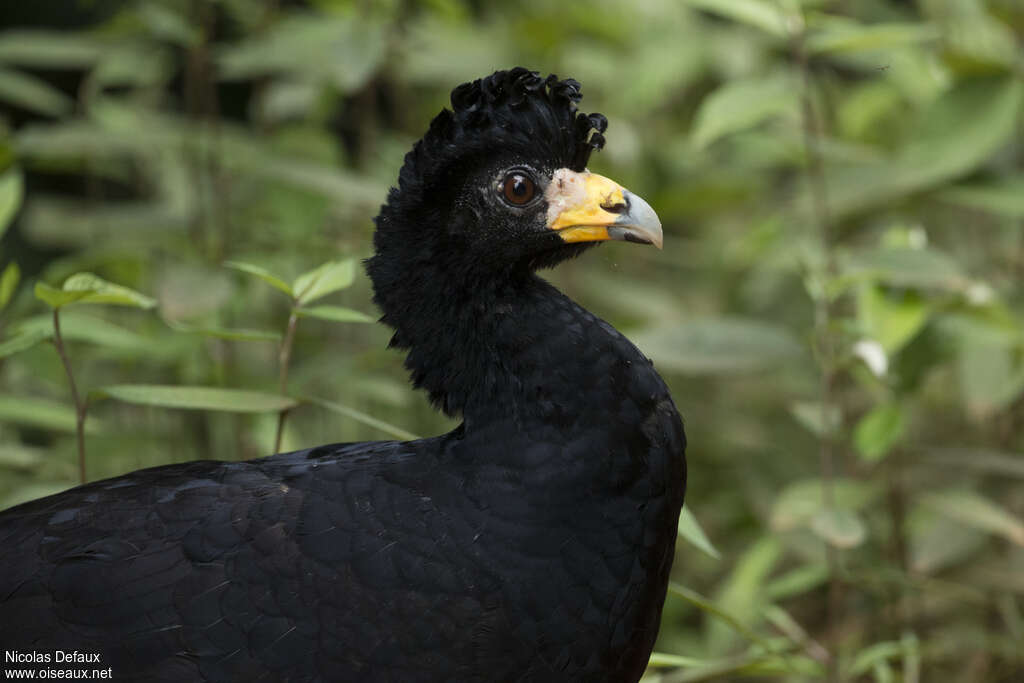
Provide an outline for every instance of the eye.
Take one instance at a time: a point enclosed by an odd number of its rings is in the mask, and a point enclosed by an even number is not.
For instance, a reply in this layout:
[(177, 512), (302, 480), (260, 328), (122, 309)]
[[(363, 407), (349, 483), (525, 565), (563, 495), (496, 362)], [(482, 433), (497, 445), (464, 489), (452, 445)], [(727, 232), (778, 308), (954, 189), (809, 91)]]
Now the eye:
[(507, 174), (504, 179), (502, 185), (502, 193), (505, 200), (510, 204), (517, 206), (525, 205), (533, 199), (535, 195), (536, 187), (532, 179), (527, 175), (520, 171), (515, 171)]

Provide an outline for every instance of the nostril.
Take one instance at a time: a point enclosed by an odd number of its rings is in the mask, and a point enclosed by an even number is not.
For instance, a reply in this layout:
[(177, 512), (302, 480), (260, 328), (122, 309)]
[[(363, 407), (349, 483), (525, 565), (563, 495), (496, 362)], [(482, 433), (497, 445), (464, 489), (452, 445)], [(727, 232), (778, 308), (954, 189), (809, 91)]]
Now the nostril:
[(612, 202), (610, 201), (604, 202), (600, 205), (603, 210), (610, 213), (619, 214), (624, 214), (628, 212), (629, 206), (628, 200), (618, 202)]

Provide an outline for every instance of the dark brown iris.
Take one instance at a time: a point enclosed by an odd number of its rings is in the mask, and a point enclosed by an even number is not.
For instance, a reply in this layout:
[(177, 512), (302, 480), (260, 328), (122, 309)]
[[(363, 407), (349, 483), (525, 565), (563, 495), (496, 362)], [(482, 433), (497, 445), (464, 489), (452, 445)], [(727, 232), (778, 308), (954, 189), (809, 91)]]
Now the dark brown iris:
[(506, 201), (514, 205), (523, 205), (529, 202), (534, 197), (536, 188), (534, 182), (527, 176), (520, 172), (514, 172), (508, 174), (505, 178), (503, 184), (503, 194)]

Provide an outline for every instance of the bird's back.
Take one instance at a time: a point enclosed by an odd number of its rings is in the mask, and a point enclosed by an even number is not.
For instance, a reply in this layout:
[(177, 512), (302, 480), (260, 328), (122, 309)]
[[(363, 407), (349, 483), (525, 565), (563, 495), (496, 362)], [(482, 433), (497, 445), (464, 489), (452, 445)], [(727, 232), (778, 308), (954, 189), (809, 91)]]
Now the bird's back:
[[(147, 681), (228, 680), (303, 681), (612, 681), (608, 673), (638, 666), (627, 657), (638, 631), (623, 624), (646, 610), (646, 635), (653, 640), (662, 595), (647, 595), (649, 562), (662, 562), (665, 574), (671, 558), (663, 540), (644, 536), (650, 521), (633, 496), (647, 497), (650, 491), (570, 491), (542, 471), (498, 464), (504, 457), (473, 460), (465, 452), (480, 447), (457, 431), (446, 437), (405, 443), (383, 442), (329, 446), (243, 463), (198, 462), (144, 470), (22, 505), (0, 514), (0, 544), (19, 551), (0, 556), (1, 643), (12, 651), (48, 653), (76, 651), (101, 656), (90, 668), (111, 668), (117, 679)], [(528, 445), (507, 439), (498, 450), (511, 452)], [(640, 637), (635, 648), (643, 660), (649, 647)], [(644, 556), (644, 544), (657, 547), (656, 558)]]
[[(0, 545), (18, 550), (0, 556), (0, 600), (5, 604), (0, 639), (6, 649), (39, 653), (70, 652), (98, 653), (117, 678), (140, 680), (323, 680), (427, 680), (411, 672), (436, 643), (439, 653), (453, 644), (444, 642), (446, 622), (453, 628), (476, 609), (472, 589), (459, 574), (454, 534), (438, 516), (430, 497), (406, 486), (405, 466), (430, 467), (438, 452), (436, 440), (401, 444), (386, 442), (331, 446), (244, 463), (196, 462), (141, 471), (13, 508), (0, 515)], [(435, 658), (428, 669), (434, 680), (457, 680), (457, 673), (439, 666), (454, 658)]]

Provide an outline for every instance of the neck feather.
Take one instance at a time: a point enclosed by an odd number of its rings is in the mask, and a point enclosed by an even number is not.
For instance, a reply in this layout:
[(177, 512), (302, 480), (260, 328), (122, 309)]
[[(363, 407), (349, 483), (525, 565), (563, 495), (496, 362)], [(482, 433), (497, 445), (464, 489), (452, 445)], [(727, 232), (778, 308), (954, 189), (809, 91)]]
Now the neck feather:
[(405, 363), (415, 387), (426, 390), (432, 402), (450, 416), (478, 417), (489, 411), (497, 404), (506, 403), (514, 386), (519, 354), (530, 345), (541, 323), (533, 311), (535, 302), (551, 294), (572, 304), (549, 285), (530, 273), (509, 273), (477, 277), (461, 269), (447, 268), (442, 261), (421, 262), (399, 274), (371, 261), (369, 267), (375, 285), (375, 301), (384, 313), (382, 321), (395, 329), (390, 346), (408, 351)]
[(627, 339), (534, 274), (529, 263), (502, 269), (469, 256), (459, 244), (448, 244), (448, 233), (393, 216), (393, 207), (387, 205), (377, 220), (376, 254), (366, 264), (375, 289), (375, 301), (384, 313), (382, 321), (395, 329), (390, 346), (407, 350), (406, 364), (415, 387), (426, 390), (431, 401), (449, 416), (462, 416), (467, 426), (511, 419), (523, 425), (551, 424), (565, 428), (588, 421), (601, 425), (608, 407), (593, 404), (595, 395), (613, 403), (629, 403), (628, 416), (640, 420), (667, 391), (648, 361)]

